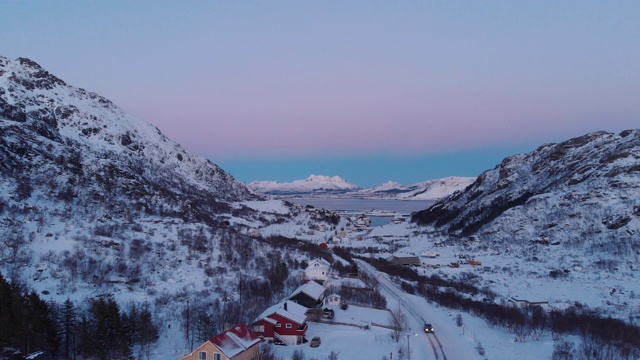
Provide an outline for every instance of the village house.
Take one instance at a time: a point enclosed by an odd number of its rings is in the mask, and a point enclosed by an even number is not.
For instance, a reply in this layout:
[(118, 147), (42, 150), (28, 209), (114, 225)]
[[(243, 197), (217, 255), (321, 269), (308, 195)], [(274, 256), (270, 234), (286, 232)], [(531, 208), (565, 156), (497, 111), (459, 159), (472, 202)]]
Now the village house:
[(330, 263), (324, 259), (319, 258), (309, 261), (308, 267), (304, 270), (305, 272), (305, 280), (314, 280), (323, 283), (328, 279), (328, 275), (330, 267)]
[(303, 343), (307, 341), (305, 337), (308, 328), (306, 312), (307, 308), (288, 300), (286, 300), (267, 309), (255, 319), (252, 325), (253, 332), (264, 339), (289, 345), (294, 345)]
[(547, 309), (549, 305), (550, 304), (546, 301), (531, 301), (523, 299), (518, 299), (513, 297), (509, 299), (509, 301), (514, 307), (525, 308), (536, 306), (540, 306), (545, 309)]
[(340, 305), (341, 301), (341, 296), (336, 294), (330, 294), (332, 295), (328, 295), (325, 299), (325, 306), (329, 305), (333, 305), (337, 306)]
[(179, 360), (259, 360), (259, 345), (262, 340), (243, 323), (237, 326), (213, 337), (201, 345), (189, 354)]
[(418, 256), (406, 254), (397, 253), (392, 255), (390, 254), (382, 254), (378, 257), (381, 259), (396, 265), (420, 265), (420, 260)]
[(354, 224), (355, 224), (356, 229), (361, 230), (367, 229), (370, 225), (371, 223), (371, 219), (366, 216), (362, 215), (360, 215), (357, 219)]
[(317, 307), (322, 305), (324, 299), (326, 288), (318, 283), (314, 281), (309, 281), (299, 287), (290, 295), (288, 299), (308, 309)]

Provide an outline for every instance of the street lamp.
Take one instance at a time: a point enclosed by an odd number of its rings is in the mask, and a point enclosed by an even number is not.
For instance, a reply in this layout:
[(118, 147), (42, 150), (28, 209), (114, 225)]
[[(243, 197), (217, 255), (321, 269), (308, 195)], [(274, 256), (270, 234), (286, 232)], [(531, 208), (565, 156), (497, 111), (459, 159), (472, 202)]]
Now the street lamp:
[[(410, 335), (412, 335), (412, 334), (407, 333), (407, 343), (408, 347), (407, 348), (407, 352), (408, 360), (410, 360), (411, 353), (410, 350)], [(418, 336), (418, 334), (417, 333), (413, 334), (413, 335)]]

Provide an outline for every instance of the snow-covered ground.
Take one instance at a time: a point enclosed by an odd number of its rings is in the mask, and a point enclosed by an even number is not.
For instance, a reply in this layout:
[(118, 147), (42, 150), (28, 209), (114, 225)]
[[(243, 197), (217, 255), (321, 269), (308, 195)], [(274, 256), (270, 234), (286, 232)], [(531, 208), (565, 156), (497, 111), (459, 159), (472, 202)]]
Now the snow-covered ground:
[[(321, 339), (321, 345), (317, 348), (310, 347), (309, 343), (292, 346), (272, 346), (275, 354), (291, 360), (294, 351), (301, 350), (307, 359), (326, 359), (331, 352), (337, 353), (340, 360), (361, 360), (382, 359), (384, 355), (389, 359), (402, 359), (401, 351), (406, 354), (408, 342), (412, 359), (436, 359), (429, 337), (434, 338), (434, 334), (425, 334), (423, 328), (423, 319), (431, 323), (435, 329), (435, 334), (442, 345), (443, 351), (448, 360), (488, 359), (501, 360), (510, 360), (517, 359), (528, 360), (549, 359), (553, 350), (553, 341), (549, 333), (538, 341), (529, 339), (525, 342), (516, 342), (514, 335), (499, 327), (490, 327), (484, 320), (465, 313), (455, 312), (417, 296), (410, 295), (397, 288), (386, 276), (361, 263), (361, 268), (373, 273), (385, 286), (380, 287), (382, 294), (387, 298), (388, 310), (379, 310), (350, 305), (346, 311), (330, 305), (335, 311), (334, 324), (309, 322), (308, 339), (318, 335)], [(176, 359), (188, 352), (182, 334), (178, 331), (179, 323), (173, 323), (163, 333), (153, 358), (161, 360)], [(399, 343), (394, 340), (392, 330), (371, 324), (391, 325), (391, 312), (397, 312), (398, 308), (402, 314), (407, 326), (400, 336)], [(458, 326), (456, 319), (458, 315), (462, 316), (463, 326)], [(485, 351), (485, 355), (480, 355), (478, 349), (480, 345)]]
[[(518, 244), (503, 247), (498, 250), (487, 247), (478, 241), (470, 242), (465, 245), (454, 245), (420, 232), (420, 228), (410, 223), (390, 224), (355, 232), (348, 239), (362, 238), (358, 241), (346, 241), (332, 245), (350, 247), (356, 251), (360, 248), (377, 248), (384, 252), (391, 248), (403, 253), (419, 256), (422, 265), (428, 264), (428, 268), (422, 267), (417, 270), (425, 275), (434, 273), (444, 276), (458, 276), (464, 273), (471, 273), (478, 277), (476, 287), (486, 286), (499, 295), (497, 302), (508, 302), (511, 298), (524, 299), (530, 301), (547, 301), (551, 307), (564, 308), (569, 304), (579, 302), (593, 308), (600, 308), (615, 317), (627, 319), (629, 315), (639, 320), (640, 314), (640, 282), (631, 280), (637, 276), (632, 263), (629, 269), (621, 265), (619, 269), (598, 269), (593, 262), (600, 259), (603, 263), (616, 262), (617, 258), (610, 256), (603, 256), (590, 259), (573, 251), (565, 249), (561, 246), (550, 246), (534, 249)], [(481, 266), (471, 266), (461, 256), (469, 257), (481, 262)], [(557, 278), (551, 278), (550, 272), (559, 270), (562, 275)], [(457, 268), (451, 268), (446, 265), (456, 261), (462, 264)], [(426, 253), (439, 253), (436, 258), (420, 256)]]
[[(378, 278), (387, 285), (380, 290), (387, 299), (389, 310), (385, 311), (350, 305), (346, 311), (335, 308), (335, 322), (352, 324), (354, 326), (310, 322), (307, 339), (319, 336), (322, 342), (318, 348), (310, 348), (309, 343), (293, 346), (273, 346), (274, 352), (288, 360), (296, 350), (302, 350), (306, 359), (326, 359), (332, 351), (338, 354), (338, 358), (344, 360), (373, 360), (382, 359), (384, 355), (389, 359), (401, 359), (400, 350), (406, 354), (408, 341), (412, 359), (435, 359), (434, 351), (428, 338), (435, 335), (424, 333), (422, 319), (416, 319), (413, 313), (417, 313), (435, 327), (435, 334), (442, 345), (447, 360), (491, 359), (496, 360), (510, 360), (517, 359), (528, 360), (549, 359), (553, 350), (553, 341), (549, 333), (539, 341), (529, 339), (525, 342), (516, 342), (514, 336), (501, 328), (491, 327), (482, 319), (462, 312), (463, 326), (457, 326), (456, 318), (459, 312), (453, 312), (419, 297), (404, 293), (383, 275), (377, 274)], [(155, 359), (175, 359), (187, 353), (182, 336), (176, 329), (179, 324), (174, 324), (171, 329), (166, 329), (158, 344)], [(399, 306), (408, 326), (403, 332), (398, 343), (394, 341), (392, 330), (383, 327), (371, 326), (371, 323), (390, 325), (391, 311), (396, 312)], [(485, 351), (485, 355), (481, 356), (477, 349), (480, 344)], [(406, 311), (405, 306), (413, 308), (412, 312)], [(375, 271), (367, 267), (368, 271)]]

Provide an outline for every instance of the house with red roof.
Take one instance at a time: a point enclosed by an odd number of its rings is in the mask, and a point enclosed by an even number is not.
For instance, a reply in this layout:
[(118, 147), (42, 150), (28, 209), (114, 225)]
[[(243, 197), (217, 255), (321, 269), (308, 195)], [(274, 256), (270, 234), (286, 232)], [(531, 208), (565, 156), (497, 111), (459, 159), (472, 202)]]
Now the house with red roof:
[(255, 319), (252, 325), (253, 332), (264, 339), (283, 343), (287, 345), (294, 345), (307, 342), (305, 336), (308, 328), (306, 312), (307, 308), (288, 300), (287, 300), (272, 306), (267, 309)]
[(262, 339), (243, 324), (241, 324), (213, 337), (197, 348), (189, 354), (179, 360), (259, 360), (259, 345)]

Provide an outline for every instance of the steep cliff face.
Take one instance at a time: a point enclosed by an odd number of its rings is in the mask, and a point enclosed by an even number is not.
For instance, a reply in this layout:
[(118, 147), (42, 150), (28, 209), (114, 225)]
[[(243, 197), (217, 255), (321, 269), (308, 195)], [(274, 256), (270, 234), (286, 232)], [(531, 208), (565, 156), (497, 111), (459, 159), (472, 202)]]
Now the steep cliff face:
[(129, 208), (155, 213), (172, 213), (187, 217), (205, 218), (226, 209), (225, 203), (254, 198), (246, 187), (213, 163), (195, 155), (169, 139), (153, 126), (128, 114), (108, 100), (94, 93), (68, 85), (29, 59), (20, 58), (14, 61), (0, 57), (0, 173), (3, 179), (3, 187), (12, 196), (17, 188), (23, 189), (17, 196), (24, 198), (29, 196), (29, 188), (62, 201), (74, 201), (76, 205), (87, 206), (94, 201), (117, 211)]
[(588, 242), (602, 246), (617, 242), (618, 251), (629, 253), (640, 251), (640, 243), (635, 239), (640, 228), (640, 130), (627, 130), (618, 135), (605, 132), (595, 132), (560, 143), (543, 145), (531, 153), (508, 157), (493, 169), (485, 172), (468, 188), (439, 201), (431, 207), (415, 214), (412, 219), (417, 224), (431, 226), (454, 237), (477, 236), (482, 239), (510, 242), (527, 242), (543, 239), (579, 244)]

